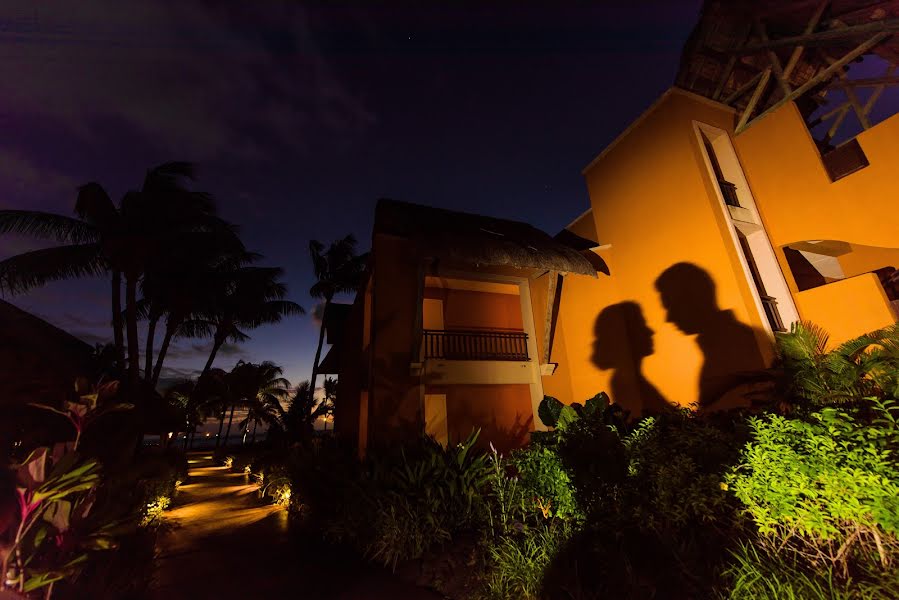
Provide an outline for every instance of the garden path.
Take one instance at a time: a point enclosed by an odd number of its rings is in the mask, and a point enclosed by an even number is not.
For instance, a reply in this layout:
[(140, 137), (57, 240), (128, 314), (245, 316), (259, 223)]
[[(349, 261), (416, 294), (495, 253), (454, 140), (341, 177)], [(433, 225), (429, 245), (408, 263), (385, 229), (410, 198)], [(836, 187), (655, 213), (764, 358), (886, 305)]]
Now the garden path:
[(165, 515), (166, 530), (160, 536), (157, 548), (155, 584), (152, 597), (157, 600), (244, 599), (289, 598), (316, 600), (436, 600), (439, 596), (399, 580), (388, 572), (336, 551), (315, 540), (289, 534), (286, 509), (262, 504), (247, 476), (215, 465), (210, 452), (189, 454), (189, 481), (180, 487), (172, 508)]

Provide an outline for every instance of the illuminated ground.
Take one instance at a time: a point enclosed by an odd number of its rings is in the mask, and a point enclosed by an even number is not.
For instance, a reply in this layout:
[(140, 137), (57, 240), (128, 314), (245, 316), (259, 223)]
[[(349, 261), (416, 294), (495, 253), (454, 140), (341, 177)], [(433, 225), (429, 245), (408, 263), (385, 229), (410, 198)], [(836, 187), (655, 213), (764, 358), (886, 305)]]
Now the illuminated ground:
[(162, 535), (158, 547), (155, 599), (162, 600), (216, 598), (262, 599), (267, 598), (363, 600), (434, 600), (437, 596), (399, 581), (389, 574), (350, 557), (340, 556), (316, 542), (288, 535), (286, 511), (277, 507), (259, 504), (255, 486), (249, 484), (246, 476), (215, 466), (210, 453), (190, 454), (190, 480), (181, 487), (172, 509), (167, 514), (167, 523), (172, 528)]

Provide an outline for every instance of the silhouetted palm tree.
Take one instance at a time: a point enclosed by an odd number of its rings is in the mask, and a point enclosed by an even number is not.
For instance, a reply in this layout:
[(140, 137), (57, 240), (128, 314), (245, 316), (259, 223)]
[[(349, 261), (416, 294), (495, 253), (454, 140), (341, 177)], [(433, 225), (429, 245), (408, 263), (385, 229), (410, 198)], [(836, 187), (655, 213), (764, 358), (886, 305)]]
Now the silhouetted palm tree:
[(314, 393), (324, 339), (324, 317), (335, 295), (339, 293), (350, 293), (356, 291), (361, 282), (364, 272), (368, 254), (356, 255), (356, 240), (352, 234), (331, 243), (326, 250), (324, 244), (314, 239), (310, 242), (309, 249), (317, 282), (310, 288), (311, 297), (325, 300), (318, 343), (313, 365), (309, 393)]
[[(272, 417), (271, 422), (275, 422), (285, 414), (280, 403), (289, 395), (290, 382), (282, 377), (283, 372), (282, 368), (268, 361), (258, 364), (239, 361), (226, 377), (231, 399), (231, 414), (224, 439), (226, 445), (229, 436), (235, 408), (239, 406), (247, 408), (255, 418), (261, 419)], [(242, 430), (246, 427), (247, 419), (239, 426)]]
[[(17, 255), (0, 262), (0, 288), (13, 292), (22, 291), (56, 280), (110, 273), (112, 286), (112, 314), (114, 338), (120, 362), (123, 362), (125, 344), (123, 338), (127, 336), (128, 380), (133, 385), (138, 382), (139, 369), (137, 285), (144, 273), (160, 262), (164, 249), (176, 246), (186, 237), (201, 231), (218, 231), (229, 227), (216, 217), (212, 199), (206, 194), (189, 190), (183, 184), (184, 178), (193, 179), (194, 169), (190, 163), (173, 162), (161, 165), (148, 171), (140, 190), (126, 192), (117, 207), (100, 184), (92, 182), (80, 187), (74, 210), (78, 219), (36, 211), (0, 211), (0, 233), (12, 232), (57, 240), (62, 245)], [(123, 278), (125, 285), (124, 336), (122, 332), (121, 284)]]
[(294, 440), (305, 442), (311, 438), (314, 430), (314, 424), (317, 419), (328, 414), (331, 408), (327, 401), (316, 401), (309, 382), (304, 380), (298, 384), (292, 397), (284, 419), (285, 427), (289, 437)]
[(249, 339), (242, 329), (251, 329), (266, 324), (278, 323), (286, 316), (305, 313), (304, 309), (295, 302), (284, 300), (286, 293), (286, 285), (278, 280), (284, 272), (281, 268), (244, 266), (230, 271), (220, 273), (216, 286), (216, 297), (208, 318), (214, 325), (213, 344), (209, 358), (202, 372), (201, 377), (209, 371), (221, 346), (228, 340), (236, 342)]
[[(147, 271), (141, 283), (142, 298), (139, 315), (148, 321), (144, 374), (145, 380), (153, 386), (157, 384), (171, 340), (180, 337), (207, 337), (213, 334), (214, 323), (209, 320), (209, 315), (215, 303), (217, 284), (223, 273), (234, 269), (244, 262), (255, 259), (255, 255), (245, 252), (237, 236), (232, 232), (223, 231), (212, 233), (198, 233), (187, 239), (185, 246), (169, 248), (169, 258), (160, 262), (160, 267)], [(153, 352), (156, 328), (164, 316), (165, 320), (163, 339), (154, 363)]]

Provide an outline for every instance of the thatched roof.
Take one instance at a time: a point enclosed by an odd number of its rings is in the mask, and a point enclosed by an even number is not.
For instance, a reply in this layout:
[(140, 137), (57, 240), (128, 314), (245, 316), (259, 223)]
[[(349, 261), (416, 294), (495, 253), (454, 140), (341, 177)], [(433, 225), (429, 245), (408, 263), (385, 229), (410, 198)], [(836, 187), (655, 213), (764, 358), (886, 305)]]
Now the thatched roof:
[(577, 249), (556, 240), (546, 233), (526, 223), (454, 211), (387, 199), (378, 201), (375, 220), (375, 233), (396, 236), (414, 241), (421, 256), (476, 266), (502, 266), (527, 269), (541, 269), (596, 276), (596, 269)]

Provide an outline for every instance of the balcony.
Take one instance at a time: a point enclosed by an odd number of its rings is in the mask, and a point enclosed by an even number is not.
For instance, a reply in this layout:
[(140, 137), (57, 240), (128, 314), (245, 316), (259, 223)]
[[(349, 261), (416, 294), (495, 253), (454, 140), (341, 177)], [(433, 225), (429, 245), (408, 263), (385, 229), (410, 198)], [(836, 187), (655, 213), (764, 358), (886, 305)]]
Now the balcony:
[(787, 330), (784, 326), (779, 312), (777, 306), (777, 300), (773, 297), (765, 295), (761, 295), (760, 297), (765, 313), (765, 314), (770, 326), (774, 332), (784, 332)]
[(723, 179), (718, 180), (720, 190), (726, 205), (733, 207), (740, 208), (741, 206), (738, 196), (736, 185)]
[(526, 333), (518, 331), (484, 330), (423, 330), (423, 359), (454, 360), (498, 361), (526, 362), (530, 360), (528, 353), (528, 337)]

